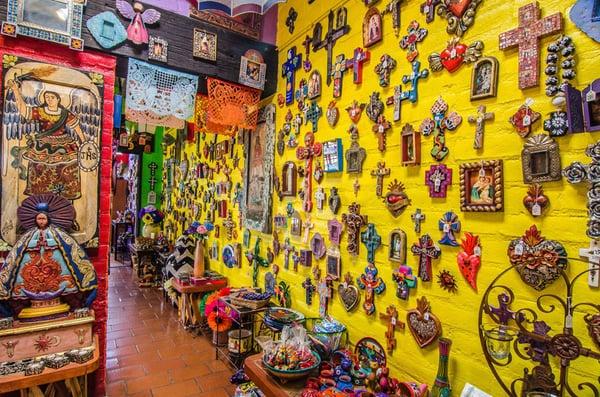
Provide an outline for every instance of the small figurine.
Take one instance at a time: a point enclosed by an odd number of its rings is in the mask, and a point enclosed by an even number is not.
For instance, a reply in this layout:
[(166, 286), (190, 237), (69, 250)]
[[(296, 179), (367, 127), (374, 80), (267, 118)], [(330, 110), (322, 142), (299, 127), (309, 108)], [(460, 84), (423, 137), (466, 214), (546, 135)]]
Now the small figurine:
[(132, 7), (126, 0), (116, 0), (116, 7), (123, 17), (131, 20), (131, 22), (127, 29), (128, 40), (137, 45), (148, 44), (149, 39), (149, 35), (145, 25), (146, 24), (152, 25), (160, 20), (161, 14), (154, 9), (148, 9), (144, 11), (144, 6), (139, 2), (134, 2)]

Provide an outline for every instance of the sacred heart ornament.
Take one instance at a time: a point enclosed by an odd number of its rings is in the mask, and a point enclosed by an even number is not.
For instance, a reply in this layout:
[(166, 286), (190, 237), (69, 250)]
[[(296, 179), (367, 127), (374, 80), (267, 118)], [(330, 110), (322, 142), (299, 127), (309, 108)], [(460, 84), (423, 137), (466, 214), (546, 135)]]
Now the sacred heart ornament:
[(476, 41), (468, 46), (459, 42), (459, 38), (454, 38), (449, 41), (447, 47), (440, 53), (432, 53), (428, 58), (431, 70), (437, 72), (445, 69), (452, 73), (459, 69), (463, 63), (467, 64), (475, 62), (482, 56), (482, 52), (484, 45), (482, 41)]
[(352, 277), (349, 272), (344, 276), (345, 282), (340, 284), (338, 287), (338, 294), (341, 302), (345, 310), (348, 312), (352, 311), (358, 304), (360, 300), (360, 296), (358, 288), (352, 284)]
[(398, 217), (411, 203), (411, 202), (407, 195), (404, 191), (404, 185), (395, 179), (389, 184), (388, 188), (388, 192), (384, 198), (384, 202), (391, 213), (394, 217)]
[(430, 305), (426, 297), (424, 296), (417, 300), (417, 308), (408, 311), (406, 322), (411, 333), (420, 347), (423, 348), (434, 342), (437, 339), (441, 332), (441, 324), (438, 318), (430, 312)]
[(451, 72), (451, 73), (455, 71), (460, 67), (463, 62), (465, 53), (466, 53), (467, 49), (466, 45), (458, 43), (453, 43), (448, 47), (442, 51), (441, 55), (441, 62), (444, 68)]
[(362, 115), (362, 113), (366, 105), (366, 104), (362, 103), (358, 103), (355, 99), (355, 101), (353, 101), (352, 105), (346, 108), (346, 110), (351, 120), (354, 124), (358, 123)]
[(479, 241), (479, 237), (466, 231), (465, 236), (460, 245), (462, 249), (457, 256), (457, 261), (459, 269), (461, 273), (475, 291), (477, 291), (477, 283), (476, 278), (481, 265), (481, 250)]
[(522, 237), (511, 241), (508, 248), (508, 254), (510, 261), (515, 267), (524, 282), (540, 292), (555, 281), (561, 276), (561, 272), (566, 270), (567, 264), (567, 254), (565, 249), (562, 244), (556, 241), (545, 239), (534, 224), (525, 233)]
[(529, 188), (527, 195), (523, 200), (523, 203), (527, 210), (535, 217), (541, 216), (542, 214), (549, 204), (549, 198), (544, 194), (542, 186), (539, 184), (532, 184)]
[(331, 127), (335, 127), (339, 119), (339, 110), (337, 106), (336, 105), (336, 101), (331, 101), (328, 106), (328, 108), (326, 114), (326, 118), (328, 122), (328, 123)]
[(452, 14), (458, 18), (462, 17), (470, 5), (471, 4), (471, 0), (454, 0), (449, 2), (448, 7)]

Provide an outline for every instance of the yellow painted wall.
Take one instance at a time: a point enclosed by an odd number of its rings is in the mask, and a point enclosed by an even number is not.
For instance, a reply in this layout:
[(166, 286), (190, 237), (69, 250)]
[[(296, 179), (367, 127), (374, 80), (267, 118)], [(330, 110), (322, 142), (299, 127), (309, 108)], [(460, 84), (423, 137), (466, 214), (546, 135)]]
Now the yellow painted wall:
[[(360, 143), (367, 151), (363, 174), (359, 176), (360, 192), (355, 199), (352, 187), (355, 177), (345, 173), (327, 174), (321, 185), (328, 194), (331, 186), (338, 186), (342, 200), (338, 221), (351, 202), (358, 201), (383, 238), (383, 246), (376, 252), (376, 264), (387, 285), (386, 293), (375, 298), (377, 313), (369, 318), (360, 307), (352, 313), (345, 313), (335, 293), (330, 314), (347, 324), (353, 342), (367, 335), (375, 337), (385, 345), (385, 325), (377, 316), (390, 304), (397, 305), (404, 319), (405, 311), (415, 307), (417, 297), (426, 295), (443, 325), (443, 335), (452, 339), (450, 378), (457, 395), (467, 381), (496, 396), (504, 395), (485, 363), (477, 332), (477, 315), (482, 293), (498, 273), (509, 265), (506, 252), (509, 241), (522, 234), (531, 224), (536, 224), (546, 238), (562, 241), (570, 257), (577, 257), (578, 248), (588, 245), (586, 235), (586, 186), (571, 186), (564, 180), (543, 185), (551, 204), (544, 217), (534, 219), (525, 209), (521, 201), (528, 190), (522, 179), (520, 154), (524, 141), (515, 132), (507, 120), (528, 97), (534, 100), (533, 108), (545, 115), (554, 109), (543, 92), (544, 78), (542, 71), (540, 88), (519, 91), (517, 79), (518, 63), (516, 50), (503, 52), (498, 49), (498, 33), (517, 27), (518, 8), (528, 2), (521, 0), (503, 2), (487, 0), (479, 7), (475, 23), (462, 38), (466, 44), (480, 39), (485, 43), (484, 55), (495, 56), (500, 62), (498, 97), (475, 102), (468, 100), (472, 66), (463, 65), (456, 73), (439, 72), (420, 82), (418, 104), (403, 103), (402, 120), (388, 132), (387, 151), (382, 155), (377, 149), (377, 141), (371, 130), (372, 124), (364, 114), (359, 124)], [(436, 223), (445, 211), (454, 210), (462, 221), (462, 232), (469, 231), (481, 236), (482, 246), (482, 266), (478, 278), (479, 293), (473, 291), (462, 277), (456, 265), (457, 248), (442, 246), (441, 259), (434, 262), (433, 272), (448, 268), (459, 281), (459, 292), (454, 295), (445, 292), (434, 282), (420, 283), (407, 302), (396, 298), (392, 273), (395, 266), (387, 260), (388, 235), (392, 229), (401, 228), (408, 234), (408, 247), (418, 239), (409, 216), (419, 207), (428, 217), (422, 229), (437, 241), (441, 235)], [(463, 123), (457, 130), (446, 134), (450, 154), (444, 163), (454, 170), (454, 182), (445, 199), (431, 199), (424, 183), (424, 174), (434, 162), (430, 155), (432, 137), (422, 137), (422, 165), (415, 167), (402, 167), (400, 163), (400, 131), (404, 123), (410, 123), (417, 129), (424, 118), (430, 117), (430, 107), (441, 94), (452, 110), (463, 116)], [(280, 6), (278, 37), (281, 64), (289, 47), (295, 45), (305, 56), (302, 42), (306, 34), (311, 34), (314, 23), (320, 20), (326, 32), (328, 7), (347, 6), (351, 32), (336, 43), (333, 55), (343, 54), (351, 58), (354, 49), (362, 45), (362, 19), (367, 9), (361, 0), (333, 1), (318, 0), (310, 6), (306, 0), (291, 0)], [(334, 129), (328, 126), (325, 117), (321, 118), (316, 139), (321, 142), (341, 136), (345, 150), (351, 145), (348, 130), (351, 123), (344, 109), (354, 98), (365, 103), (373, 91), (379, 91), (383, 100), (392, 94), (393, 88), (380, 89), (374, 70), (380, 56), (388, 52), (399, 64), (391, 76), (393, 86), (401, 83), (402, 75), (410, 73), (410, 66), (393, 32), (390, 16), (384, 16), (384, 41), (370, 48), (372, 60), (365, 65), (363, 85), (353, 85), (351, 69), (344, 77), (343, 97), (339, 99), (340, 121)], [(505, 212), (484, 214), (459, 212), (459, 164), (484, 159), (504, 159)], [(398, 347), (389, 359), (394, 375), (402, 379), (414, 379), (431, 384), (436, 374), (438, 352), (435, 344), (423, 349), (418, 348), (409, 331), (397, 331)], [(546, 0), (541, 2), (543, 17), (560, 10), (563, 14), (567, 32), (577, 45), (578, 76), (574, 84), (581, 89), (598, 77), (600, 46), (577, 29), (569, 19), (567, 14), (571, 1)], [(412, 204), (399, 218), (393, 218), (384, 205), (374, 194), (375, 180), (369, 173), (381, 159), (392, 169), (391, 176), (385, 180), (385, 185), (395, 178), (404, 183)], [(427, 55), (442, 51), (450, 37), (446, 32), (446, 22), (438, 16), (430, 25), (419, 12), (420, 1), (410, 0), (403, 3), (401, 33), (405, 33), (408, 22), (415, 19), (429, 30), (428, 37), (418, 47), (423, 66), (427, 66)], [(282, 268), (278, 279), (287, 281), (292, 287), (293, 307), (311, 315), (318, 315), (318, 298), (310, 308), (306, 306), (301, 285), (311, 269), (300, 267), (298, 272), (283, 269), (283, 254), (275, 260)], [(576, 160), (588, 163), (584, 149), (599, 138), (589, 132), (558, 138), (563, 167)], [(482, 103), (495, 115), (495, 121), (487, 124), (483, 150), (477, 152), (472, 147), (475, 128), (466, 121)], [(583, 380), (596, 381), (600, 366), (597, 361), (581, 358), (574, 364), (570, 374), (573, 385)], [(346, 234), (342, 240), (342, 273), (351, 272), (354, 278), (363, 272), (366, 262), (366, 248), (361, 244), (359, 257), (353, 258), (346, 253)], [(210, 263), (212, 268), (227, 275), (233, 285), (251, 285), (251, 269), (244, 258), (242, 269), (229, 270), (219, 262)], [(537, 294), (514, 274), (507, 279), (526, 305), (531, 305)], [(326, 205), (323, 211), (313, 210), (312, 219), (316, 226), (312, 231), (327, 236), (326, 222), (334, 216)], [(575, 299), (599, 302), (599, 291), (580, 285)], [(326, 50), (309, 55), (313, 65), (326, 78)], [(575, 332), (589, 348), (592, 344), (582, 323), (582, 312), (575, 313)], [(284, 22), (291, 6), (299, 12), (293, 36), (288, 32)], [(279, 176), (284, 161), (295, 160), (295, 151), (287, 148), (283, 157), (276, 155), (275, 169)], [(319, 104), (325, 111), (332, 97), (332, 88), (324, 85)], [(561, 329), (561, 316), (545, 317), (556, 333)], [(288, 198), (280, 202), (275, 195), (273, 213), (284, 213)], [(586, 268), (586, 263), (571, 261), (568, 268), (571, 275)], [(281, 129), (287, 109), (277, 107), (277, 130)], [(564, 285), (557, 283), (544, 292), (564, 293)], [(262, 235), (262, 254), (271, 243), (271, 235)], [(517, 364), (508, 374), (514, 378), (522, 373), (523, 365)], [(407, 260), (416, 273), (417, 259), (409, 253)], [(279, 78), (278, 93), (285, 93), (285, 80)], [(542, 61), (551, 38), (542, 42)], [(304, 247), (299, 238), (290, 237), (296, 248)], [(297, 74), (296, 83), (309, 75), (301, 70)], [(241, 172), (233, 171), (233, 182), (241, 181)], [(279, 237), (282, 244), (289, 232), (280, 230)], [(261, 268), (259, 280), (262, 287), (266, 270)], [(301, 199), (292, 200), (296, 209), (301, 210)], [(227, 243), (222, 228), (219, 247)], [(386, 117), (392, 120), (392, 108), (386, 107)], [(534, 132), (542, 133), (542, 123), (537, 123)], [(186, 148), (189, 152), (196, 151), (194, 143)], [(223, 174), (214, 176), (216, 182), (224, 179)], [(309, 127), (303, 125), (301, 141)], [(236, 146), (239, 155), (243, 158), (243, 148)], [(252, 248), (258, 233), (252, 232)], [(295, 102), (291, 108), (295, 115), (297, 109)], [(324, 259), (318, 263), (324, 271)]]

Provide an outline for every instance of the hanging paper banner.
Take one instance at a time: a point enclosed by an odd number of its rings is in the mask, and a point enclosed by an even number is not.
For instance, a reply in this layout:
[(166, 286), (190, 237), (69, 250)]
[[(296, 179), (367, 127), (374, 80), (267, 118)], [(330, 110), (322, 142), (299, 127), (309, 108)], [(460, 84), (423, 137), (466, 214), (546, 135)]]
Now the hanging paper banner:
[(194, 106), (198, 83), (197, 76), (168, 69), (130, 58), (127, 81), (126, 114), (127, 120), (145, 124), (156, 125), (181, 129), (185, 126), (185, 121), (194, 115)]
[(247, 129), (254, 130), (257, 124), (258, 110), (258, 103), (260, 99), (260, 91), (239, 85), (226, 82), (216, 79), (208, 78), (207, 84), (208, 88), (207, 119), (207, 123), (208, 131), (219, 134), (232, 135), (236, 133), (238, 129)]
[(205, 10), (215, 10), (223, 12), (231, 16), (235, 16), (247, 13), (252, 13), (265, 14), (270, 8), (276, 4), (285, 2), (287, 0), (199, 0), (198, 4), (198, 8), (200, 11)]

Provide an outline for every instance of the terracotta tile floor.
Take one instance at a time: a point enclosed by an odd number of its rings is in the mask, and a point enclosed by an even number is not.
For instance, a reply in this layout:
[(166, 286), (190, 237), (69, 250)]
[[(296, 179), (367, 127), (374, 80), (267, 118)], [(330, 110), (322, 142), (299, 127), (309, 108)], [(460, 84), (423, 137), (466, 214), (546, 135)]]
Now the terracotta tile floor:
[(107, 397), (130, 396), (174, 397), (195, 396), (219, 396), (226, 397), (234, 395), (234, 387), (228, 382), (232, 372), (221, 361), (215, 360), (214, 349), (206, 337), (196, 336), (182, 328), (177, 321), (177, 310), (163, 299), (162, 292), (156, 289), (138, 288), (130, 267), (112, 267), (109, 282), (107, 349)]

